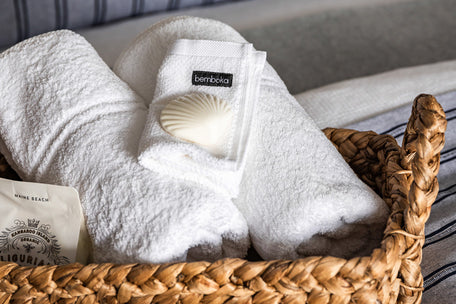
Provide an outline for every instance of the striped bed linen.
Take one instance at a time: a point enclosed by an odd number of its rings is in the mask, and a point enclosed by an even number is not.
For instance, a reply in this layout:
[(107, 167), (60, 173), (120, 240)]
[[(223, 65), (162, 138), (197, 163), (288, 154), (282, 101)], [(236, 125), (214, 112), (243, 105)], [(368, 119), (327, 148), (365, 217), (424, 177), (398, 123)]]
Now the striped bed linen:
[(103, 24), (117, 20), (129, 18), (146, 14), (156, 13), (195, 6), (201, 6), (224, 2), (242, 1), (240, 0), (0, 0), (0, 46), (7, 46), (21, 41), (27, 38), (46, 32), (59, 29), (76, 29)]
[[(426, 224), (425, 233), (426, 239), (423, 249), (422, 271), (424, 278), (424, 290), (422, 303), (456, 303), (456, 295), (456, 131), (456, 91), (436, 96), (446, 113), (448, 123), (445, 146), (441, 153), (441, 166), (438, 176), (440, 191), (432, 208), (430, 218)], [(345, 127), (362, 131), (372, 130), (380, 134), (391, 134), (401, 145), (406, 124), (411, 113), (411, 104), (368, 119)]]

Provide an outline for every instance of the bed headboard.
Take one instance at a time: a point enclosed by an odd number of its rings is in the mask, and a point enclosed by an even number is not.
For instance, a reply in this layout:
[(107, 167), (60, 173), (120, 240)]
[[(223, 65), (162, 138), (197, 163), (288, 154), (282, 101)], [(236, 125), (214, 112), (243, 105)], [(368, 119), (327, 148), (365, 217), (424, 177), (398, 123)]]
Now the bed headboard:
[(2, 0), (0, 3), (0, 46), (8, 46), (35, 35), (50, 31), (64, 28), (71, 29), (76, 29), (98, 25), (121, 19), (136, 17), (145, 14), (152, 14), (172, 10), (176, 10), (193, 6), (202, 6), (225, 2), (242, 1), (240, 0)]

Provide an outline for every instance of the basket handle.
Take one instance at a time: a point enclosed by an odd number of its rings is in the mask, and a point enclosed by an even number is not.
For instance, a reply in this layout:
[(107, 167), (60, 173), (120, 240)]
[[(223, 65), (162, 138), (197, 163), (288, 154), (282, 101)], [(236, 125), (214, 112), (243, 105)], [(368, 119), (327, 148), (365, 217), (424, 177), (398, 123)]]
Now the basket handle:
[(409, 119), (405, 132), (402, 145), (410, 161), (413, 179), (409, 191), (407, 208), (404, 211), (404, 225), (405, 231), (416, 236), (423, 236), (425, 224), (430, 214), (430, 209), (437, 196), (439, 188), (436, 176), (439, 170), (440, 164), (440, 152), (443, 148), (445, 140), (444, 134), (447, 124), (445, 113), (442, 107), (432, 95), (422, 94), (415, 98), (413, 104), (412, 113)]
[(431, 206), (435, 200), (438, 193), (439, 187), (436, 175), (440, 166), (440, 152), (443, 148), (445, 140), (444, 134), (447, 124), (445, 114), (441, 106), (432, 95), (421, 94), (415, 98), (410, 118), (406, 128), (402, 146), (406, 153), (404, 165), (411, 169), (411, 181), (406, 208), (403, 213), (405, 236), (405, 248), (402, 248), (402, 260), (399, 272), (401, 279), (401, 286), (397, 303), (421, 303), (423, 288), (423, 279), (421, 271), (422, 248), (424, 241), (424, 226), (430, 214)]

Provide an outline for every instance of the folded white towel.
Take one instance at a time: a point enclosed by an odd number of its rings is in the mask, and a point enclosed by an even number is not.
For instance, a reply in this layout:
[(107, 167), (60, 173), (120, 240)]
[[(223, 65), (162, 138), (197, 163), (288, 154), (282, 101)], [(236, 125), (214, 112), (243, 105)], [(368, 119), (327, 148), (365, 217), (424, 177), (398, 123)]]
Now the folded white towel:
[(116, 76), (82, 37), (69, 31), (59, 31), (42, 35), (23, 42), (0, 54), (0, 151), (6, 156), (8, 161), (24, 180), (72, 186), (79, 191), (89, 231), (94, 243), (94, 257), (96, 262), (164, 262), (186, 259), (216, 259), (227, 256), (244, 256), (248, 247), (248, 233), (246, 221), (230, 200), (196, 184), (183, 182), (146, 169), (137, 162), (137, 151), (139, 138), (145, 124), (147, 109), (141, 98)]
[[(296, 258), (310, 254), (328, 254), (340, 256), (348, 256), (355, 252), (367, 251), (378, 245), (388, 213), (388, 207), (371, 189), (359, 180), (330, 142), (288, 92), (283, 83), (270, 65), (266, 64), (261, 82), (260, 93), (254, 114), (256, 118), (252, 127), (246, 166), (239, 196), (235, 201), (238, 207), (247, 219), (253, 244), (262, 257), (266, 259), (285, 258)], [(152, 80), (165, 55), (164, 49), (178, 39), (184, 38), (197, 39), (210, 39), (245, 43), (244, 39), (232, 28), (220, 22), (204, 19), (188, 17), (181, 17), (164, 21), (152, 27), (139, 37), (121, 56), (116, 63), (114, 71), (142, 96), (150, 96), (151, 88), (143, 85), (143, 79)]]
[(456, 88), (456, 60), (447, 61), (417, 66), (402, 68), (374, 75), (346, 80), (311, 90), (295, 95), (297, 100), (306, 110), (319, 127), (344, 127), (389, 111), (407, 104), (411, 109), (412, 101), (409, 96), (417, 96), (424, 92), (435, 95), (451, 91)]
[[(171, 45), (158, 73), (154, 97), (150, 106), (146, 125), (141, 137), (139, 148), (139, 161), (146, 168), (198, 183), (232, 197), (237, 197), (245, 161), (245, 156), (254, 108), (258, 94), (261, 75), (267, 54), (253, 50), (252, 44), (217, 41), (179, 39)], [(199, 138), (204, 145), (198, 145), (170, 135), (165, 129), (160, 117), (163, 109), (180, 96), (195, 93), (209, 94), (216, 97), (217, 101), (212, 98), (204, 99), (204, 95), (197, 95), (210, 103), (223, 103), (223, 107), (197, 105), (196, 100), (186, 99), (187, 107), (183, 110), (181, 102), (179, 108), (173, 110), (175, 116), (171, 122), (171, 127), (176, 128), (176, 119), (181, 119), (179, 132), (195, 139)], [(207, 122), (203, 117), (211, 113), (215, 116)], [(189, 111), (196, 111), (201, 115), (189, 114)], [(218, 121), (221, 126), (216, 130)]]

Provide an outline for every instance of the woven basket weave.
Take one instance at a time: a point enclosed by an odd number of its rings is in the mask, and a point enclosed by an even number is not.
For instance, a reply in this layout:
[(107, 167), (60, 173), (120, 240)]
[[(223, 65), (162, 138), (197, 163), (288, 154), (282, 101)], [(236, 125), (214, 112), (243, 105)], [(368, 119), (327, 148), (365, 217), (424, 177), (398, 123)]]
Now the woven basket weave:
[[(438, 191), (437, 173), (440, 165), (440, 152), (443, 147), (446, 121), (444, 112), (433, 96), (421, 95), (415, 99), (411, 116), (405, 131), (403, 148), (399, 147), (392, 136), (344, 129), (324, 129), (325, 134), (334, 144), (360, 178), (382, 196), (391, 209), (391, 212), (380, 248), (374, 250), (370, 256), (353, 258), (348, 260), (332, 257), (315, 256), (293, 261), (285, 260), (251, 262), (240, 259), (225, 259), (214, 262), (175, 263), (158, 265), (148, 264), (131, 264), (125, 265), (103, 264), (27, 267), (19, 267), (16, 263), (0, 262), (0, 303), (202, 303), (421, 303), (423, 279), (420, 266), (424, 239), (424, 226)], [(5, 178), (18, 178), (4, 160), (0, 160), (0, 170)]]

